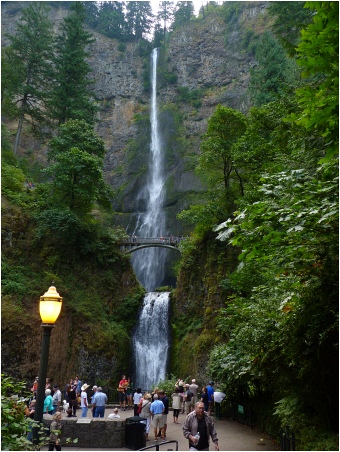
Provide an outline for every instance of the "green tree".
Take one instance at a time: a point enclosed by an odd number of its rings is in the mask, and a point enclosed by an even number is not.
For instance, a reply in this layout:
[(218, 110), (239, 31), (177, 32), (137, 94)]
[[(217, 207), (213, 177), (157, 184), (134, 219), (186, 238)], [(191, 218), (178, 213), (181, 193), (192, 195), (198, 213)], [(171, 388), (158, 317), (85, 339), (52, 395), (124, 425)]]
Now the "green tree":
[(91, 70), (89, 64), (86, 60), (89, 55), (87, 48), (89, 44), (93, 41), (91, 34), (84, 30), (85, 13), (85, 9), (82, 2), (74, 2), (71, 6), (72, 13), (66, 17), (60, 27), (60, 33), (57, 37), (56, 42), (56, 54), (54, 60), (55, 77), (54, 88), (51, 92), (49, 106), (53, 118), (57, 121), (59, 125), (64, 123), (70, 119), (84, 119), (88, 123), (93, 123), (96, 109), (92, 99), (92, 95), (90, 88), (91, 83), (89, 79), (89, 74)]
[(296, 56), (296, 48), (300, 40), (301, 34), (301, 29), (305, 28), (312, 20), (312, 12), (305, 8), (305, 1), (299, 1), (290, 2), (286, 1), (276, 1), (270, 3), (268, 10), (268, 14), (275, 19), (272, 28), (273, 33), (280, 43), (291, 57)]
[(49, 9), (44, 2), (33, 2), (23, 10), (14, 35), (9, 35), (10, 48), (5, 51), (3, 61), (2, 76), (4, 100), (7, 109), (12, 106), (11, 110), (13, 114), (13, 105), (16, 105), (16, 115), (18, 119), (18, 124), (14, 147), (14, 154), (17, 154), (24, 122), (29, 122), (33, 132), (40, 136), (42, 128), (48, 123), (47, 97), (51, 84), (51, 77), (50, 62), (52, 58), (53, 46), (52, 24), (48, 18)]
[(164, 30), (163, 31), (163, 41), (165, 44), (166, 32), (169, 31), (174, 18), (174, 6), (175, 8), (174, 2), (170, 1), (163, 1), (159, 3), (159, 7), (156, 20), (157, 24), (159, 24), (159, 28)]
[(301, 115), (291, 117), (309, 131), (324, 137), (328, 143), (327, 150), (327, 158), (331, 158), (334, 154), (338, 153), (339, 133), (339, 119), (338, 115), (339, 93), (339, 2), (307, 2), (305, 7), (317, 11), (313, 16), (313, 21), (302, 33), (301, 41), (297, 49), (298, 57), (297, 61), (302, 70), (303, 77), (312, 77), (311, 82), (297, 90), (298, 101), (303, 111)]
[(114, 1), (112, 2), (103, 2), (99, 11), (96, 30), (111, 38), (115, 38), (121, 40), (126, 39), (127, 32), (124, 12), (124, 8), (125, 2), (120, 2)]
[(233, 154), (232, 150), (233, 146), (244, 133), (246, 129), (247, 122), (245, 116), (241, 113), (231, 108), (218, 105), (215, 111), (208, 121), (208, 125), (207, 132), (202, 142), (201, 147), (202, 153), (199, 158), (198, 171), (210, 171), (212, 185), (223, 183), (226, 198), (227, 198), (230, 186), (231, 176), (234, 171), (238, 180), (242, 196), (243, 194), (243, 184), (241, 176), (234, 164)]
[(104, 181), (102, 172), (103, 158), (105, 150), (103, 141), (93, 132), (91, 126), (80, 120), (71, 120), (60, 127), (60, 131), (59, 136), (51, 140), (51, 149), (49, 153), (49, 158), (52, 164), (44, 171), (50, 179), (46, 185), (49, 191), (53, 205), (68, 209), (80, 216), (90, 213), (96, 203), (106, 208), (110, 208), (110, 199), (111, 191), (108, 185)]
[(137, 41), (143, 38), (143, 36), (149, 34), (151, 29), (151, 25), (153, 16), (150, 1), (127, 1), (127, 7), (126, 18), (128, 31), (129, 35), (133, 37), (133, 39)]
[(255, 106), (260, 106), (275, 100), (279, 96), (284, 94), (288, 87), (292, 86), (297, 78), (297, 71), (296, 66), (293, 60), (289, 60), (284, 50), (269, 32), (265, 32), (261, 37), (257, 46), (255, 54), (258, 65), (254, 68), (250, 70), (250, 76), (249, 90), (252, 101)]
[(184, 25), (191, 20), (194, 16), (194, 9), (193, 2), (191, 1), (182, 1), (176, 3), (176, 10), (174, 14), (174, 19), (173, 28), (175, 29)]

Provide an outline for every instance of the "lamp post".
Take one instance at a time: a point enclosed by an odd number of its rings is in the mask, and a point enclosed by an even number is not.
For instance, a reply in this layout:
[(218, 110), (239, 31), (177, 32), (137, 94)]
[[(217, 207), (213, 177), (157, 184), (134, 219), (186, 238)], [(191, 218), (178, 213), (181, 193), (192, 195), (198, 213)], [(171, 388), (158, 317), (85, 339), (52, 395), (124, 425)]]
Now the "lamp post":
[[(34, 417), (34, 421), (41, 423), (43, 419), (43, 413), (45, 394), (45, 383), (47, 375), (47, 368), (51, 333), (55, 323), (60, 313), (62, 304), (62, 298), (57, 291), (53, 284), (44, 295), (40, 297), (40, 314), (42, 322), (41, 326), (43, 329), (43, 333), (41, 349), (39, 373), (39, 379), (36, 399), (36, 403)], [(38, 436), (39, 427), (34, 427), (33, 431), (34, 443), (39, 444), (39, 434)]]

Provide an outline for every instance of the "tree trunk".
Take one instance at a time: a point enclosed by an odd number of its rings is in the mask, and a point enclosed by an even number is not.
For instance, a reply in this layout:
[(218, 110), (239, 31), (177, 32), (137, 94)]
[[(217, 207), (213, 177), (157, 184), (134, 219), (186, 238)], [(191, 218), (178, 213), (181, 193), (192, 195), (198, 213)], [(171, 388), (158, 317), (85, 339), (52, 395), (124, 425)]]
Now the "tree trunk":
[(15, 141), (14, 146), (14, 150), (13, 148), (14, 155), (17, 155), (17, 153), (20, 141), (22, 129), (24, 119), (24, 115), (23, 111), (20, 115), (18, 125)]

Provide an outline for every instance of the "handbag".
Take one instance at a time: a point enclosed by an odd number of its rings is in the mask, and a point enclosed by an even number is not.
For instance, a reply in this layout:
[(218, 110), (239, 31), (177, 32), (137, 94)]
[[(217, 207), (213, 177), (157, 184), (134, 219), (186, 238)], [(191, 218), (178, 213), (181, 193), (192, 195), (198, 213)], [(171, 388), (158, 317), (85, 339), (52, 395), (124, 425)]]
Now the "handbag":
[[(137, 414), (140, 414), (143, 408), (143, 407), (141, 404), (138, 408), (137, 412), (139, 413)], [(150, 403), (148, 400), (147, 404), (144, 405), (144, 407), (147, 406), (148, 403)]]

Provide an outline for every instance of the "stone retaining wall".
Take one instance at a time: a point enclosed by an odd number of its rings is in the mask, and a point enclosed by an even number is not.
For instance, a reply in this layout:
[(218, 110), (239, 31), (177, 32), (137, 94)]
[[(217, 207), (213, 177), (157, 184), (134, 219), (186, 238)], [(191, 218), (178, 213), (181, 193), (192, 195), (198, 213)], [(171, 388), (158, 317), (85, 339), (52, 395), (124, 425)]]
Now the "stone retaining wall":
[[(97, 418), (91, 419), (82, 419), (70, 418), (70, 419), (61, 419), (62, 429), (61, 442), (62, 446), (66, 445), (66, 439), (70, 437), (73, 441), (76, 437), (79, 441), (75, 444), (71, 443), (67, 446), (73, 446), (86, 449), (93, 448), (121, 448), (125, 446), (125, 420), (113, 420)], [(44, 419), (44, 424), (49, 427), (51, 422), (49, 419)]]

